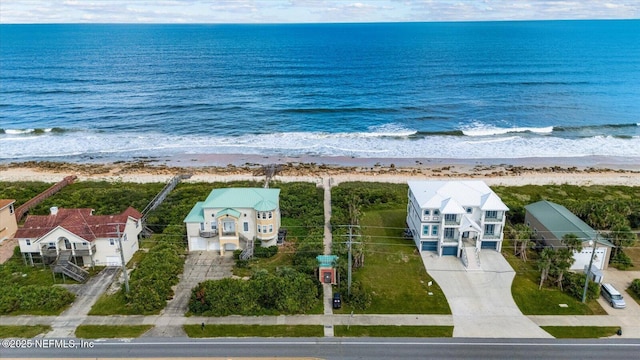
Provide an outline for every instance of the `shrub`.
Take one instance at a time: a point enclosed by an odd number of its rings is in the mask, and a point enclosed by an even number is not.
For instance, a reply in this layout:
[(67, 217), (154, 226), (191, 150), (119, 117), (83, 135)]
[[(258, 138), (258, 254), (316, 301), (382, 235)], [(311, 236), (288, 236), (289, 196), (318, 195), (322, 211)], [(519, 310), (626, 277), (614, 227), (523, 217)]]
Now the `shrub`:
[(366, 290), (360, 281), (353, 281), (351, 288), (350, 295), (347, 295), (347, 291), (346, 286), (343, 291), (345, 295), (345, 301), (351, 306), (356, 309), (361, 310), (365, 310), (371, 305), (372, 299), (371, 293)]
[(630, 287), (633, 292), (638, 296), (640, 297), (640, 279), (634, 279), (632, 282)]
[(278, 251), (278, 246), (275, 245), (267, 247), (263, 247), (259, 245), (259, 242), (254, 249), (254, 257), (259, 258), (268, 258), (272, 257), (276, 255)]
[(75, 295), (64, 288), (58, 287), (41, 286), (33, 285), (21, 286), (23, 287), (11, 286), (3, 288), (3, 292), (0, 296), (0, 314), (7, 314), (15, 311), (22, 310), (28, 311), (44, 309), (49, 310), (59, 310), (72, 303), (75, 299)]
[(621, 270), (625, 270), (633, 266), (632, 262), (629, 256), (624, 253), (623, 251), (619, 251), (610, 262), (613, 265), (617, 268)]
[[(563, 280), (563, 291), (577, 299), (582, 300), (584, 290), (584, 286), (586, 278), (586, 274), (578, 273), (570, 273), (565, 273)], [(587, 290), (587, 300), (597, 299), (600, 294), (600, 288), (599, 284), (592, 281), (590, 281)]]

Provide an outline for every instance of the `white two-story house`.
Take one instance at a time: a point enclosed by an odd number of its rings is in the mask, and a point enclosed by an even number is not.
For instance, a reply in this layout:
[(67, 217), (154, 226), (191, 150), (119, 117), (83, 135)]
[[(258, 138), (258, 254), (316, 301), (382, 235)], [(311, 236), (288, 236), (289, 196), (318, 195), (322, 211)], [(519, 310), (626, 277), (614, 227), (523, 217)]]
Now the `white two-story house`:
[(139, 248), (138, 237), (142, 230), (141, 220), (142, 214), (138, 211), (130, 207), (121, 213), (113, 215), (93, 215), (93, 210), (88, 208), (68, 209), (52, 207), (49, 215), (28, 215), (24, 225), (18, 229), (15, 235), (25, 262), (29, 264), (40, 263), (49, 264), (53, 263), (62, 255), (71, 262), (79, 266), (121, 266), (123, 256), (125, 262), (129, 261), (133, 255)]
[(279, 189), (250, 188), (224, 188), (212, 190), (204, 202), (197, 202), (184, 221), (187, 231), (189, 251), (219, 251), (222, 256), (226, 250), (243, 249), (254, 241), (260, 241), (263, 247), (276, 245), (281, 218), (279, 204)]
[(492, 249), (500, 252), (502, 246), (505, 215), (508, 208), (494, 192), (482, 181), (409, 181), (407, 223), (414, 241), (420, 252), (430, 251), (435, 252), (440, 256), (447, 255), (461, 257), (465, 251), (478, 251), (482, 249)]

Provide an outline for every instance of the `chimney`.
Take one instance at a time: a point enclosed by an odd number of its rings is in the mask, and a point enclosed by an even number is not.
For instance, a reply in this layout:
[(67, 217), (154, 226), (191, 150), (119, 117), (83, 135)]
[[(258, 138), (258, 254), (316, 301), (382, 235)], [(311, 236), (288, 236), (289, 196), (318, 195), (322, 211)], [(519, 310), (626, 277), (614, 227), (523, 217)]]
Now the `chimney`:
[(51, 215), (53, 215), (53, 216), (57, 215), (58, 211), (58, 207), (54, 207), (56, 206), (52, 207), (51, 206), (50, 211)]

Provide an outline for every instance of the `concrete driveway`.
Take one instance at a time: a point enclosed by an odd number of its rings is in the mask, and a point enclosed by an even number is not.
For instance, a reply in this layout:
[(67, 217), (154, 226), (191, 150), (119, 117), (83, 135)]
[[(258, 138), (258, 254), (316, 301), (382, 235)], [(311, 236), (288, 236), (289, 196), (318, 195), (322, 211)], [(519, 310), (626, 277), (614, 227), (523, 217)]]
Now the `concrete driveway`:
[(553, 338), (527, 317), (522, 314), (512, 298), (511, 287), (515, 272), (500, 253), (490, 250), (483, 250), (481, 254), (482, 270), (467, 272), (459, 258), (448, 256), (439, 257), (434, 253), (423, 253), (422, 258), (426, 269), (442, 289), (450, 305), (453, 317), (454, 328), (453, 337), (509, 338)]

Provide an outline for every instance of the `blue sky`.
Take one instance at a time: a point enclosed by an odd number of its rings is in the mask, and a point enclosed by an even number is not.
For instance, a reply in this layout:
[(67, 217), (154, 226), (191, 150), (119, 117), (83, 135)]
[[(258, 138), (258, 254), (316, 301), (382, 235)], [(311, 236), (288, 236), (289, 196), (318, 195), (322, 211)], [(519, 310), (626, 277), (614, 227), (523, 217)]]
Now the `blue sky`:
[(428, 21), (513, 20), (576, 19), (640, 19), (640, 0), (421, 0), (204, 0), (0, 0), (0, 23), (298, 23), (321, 22), (373, 22)]

